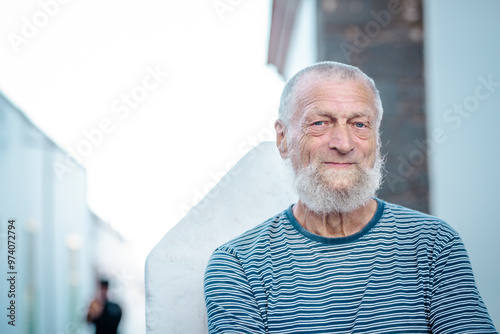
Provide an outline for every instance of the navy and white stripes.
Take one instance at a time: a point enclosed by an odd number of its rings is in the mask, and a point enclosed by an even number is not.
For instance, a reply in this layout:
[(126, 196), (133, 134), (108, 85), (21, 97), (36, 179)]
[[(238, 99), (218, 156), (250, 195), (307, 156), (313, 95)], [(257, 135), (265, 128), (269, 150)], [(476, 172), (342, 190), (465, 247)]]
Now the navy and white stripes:
[(362, 231), (344, 238), (325, 238), (308, 232), (295, 219), (290, 208), (220, 247), (212, 255), (205, 274), (205, 293), (210, 333), (453, 333), (497, 333), (476, 288), (469, 260), (460, 237), (448, 224), (434, 217), (378, 200), (377, 213)]

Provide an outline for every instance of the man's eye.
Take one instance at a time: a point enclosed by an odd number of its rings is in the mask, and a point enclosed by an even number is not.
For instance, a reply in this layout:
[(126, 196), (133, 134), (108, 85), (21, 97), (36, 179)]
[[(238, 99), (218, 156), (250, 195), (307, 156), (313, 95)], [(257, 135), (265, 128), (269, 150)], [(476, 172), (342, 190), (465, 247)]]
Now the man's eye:
[(366, 127), (364, 123), (358, 122), (356, 122), (355, 125), (357, 128), (362, 128)]
[(317, 126), (321, 126), (324, 125), (325, 122), (323, 121), (316, 121), (318, 122), (314, 122), (313, 125)]

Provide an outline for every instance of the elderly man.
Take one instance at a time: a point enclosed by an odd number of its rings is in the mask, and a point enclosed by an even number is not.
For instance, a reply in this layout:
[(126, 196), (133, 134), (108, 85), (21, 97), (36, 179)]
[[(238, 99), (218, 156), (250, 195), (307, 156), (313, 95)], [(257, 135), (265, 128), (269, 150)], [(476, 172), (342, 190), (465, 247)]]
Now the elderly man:
[(469, 260), (459, 235), (446, 223), (434, 217), (383, 201), (375, 197), (382, 176), (383, 160), (380, 153), (379, 128), (383, 112), (380, 97), (372, 80), (355, 67), (333, 62), (322, 62), (304, 69), (287, 82), (281, 98), (279, 119), (275, 124), (279, 153), (294, 172), (294, 184), (299, 196), (298, 202), (270, 219), (215, 250), (206, 270), (205, 291), (209, 333), (497, 333), (476, 287)]

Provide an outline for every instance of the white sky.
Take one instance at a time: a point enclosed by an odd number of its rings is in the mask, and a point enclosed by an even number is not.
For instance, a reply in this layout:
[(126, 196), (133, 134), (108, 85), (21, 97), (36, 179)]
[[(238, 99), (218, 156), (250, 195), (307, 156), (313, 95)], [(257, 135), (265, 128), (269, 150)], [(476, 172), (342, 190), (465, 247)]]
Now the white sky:
[[(96, 128), (107, 118), (113, 127), (81, 162), (88, 170), (88, 197), (91, 208), (129, 239), (139, 245), (141, 259), (182, 216), (182, 207), (191, 206), (213, 185), (213, 174), (217, 178), (259, 141), (270, 139), (271, 125), (276, 117), (279, 95), (283, 84), (273, 70), (265, 66), (267, 53), (270, 7), (269, 1), (222, 0), (168, 1), (102, 1), (54, 0), (31, 1), (3, 0), (0, 9), (0, 90), (45, 132), (63, 148), (74, 150), (87, 138), (82, 133)], [(123, 94), (135, 96), (139, 101), (125, 114), (126, 105)], [(230, 6), (225, 13), (218, 12), (214, 5), (220, 3)], [(154, 70), (164, 73), (154, 81), (149, 73)], [(149, 90), (141, 89), (144, 79)]]

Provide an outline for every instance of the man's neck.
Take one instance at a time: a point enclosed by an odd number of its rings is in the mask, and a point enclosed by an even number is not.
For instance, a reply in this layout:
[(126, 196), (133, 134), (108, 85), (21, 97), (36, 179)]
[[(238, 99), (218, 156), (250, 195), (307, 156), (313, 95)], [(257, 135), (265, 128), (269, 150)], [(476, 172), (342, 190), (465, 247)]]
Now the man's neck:
[(312, 233), (325, 237), (345, 237), (356, 233), (363, 229), (373, 217), (377, 209), (377, 203), (374, 199), (370, 199), (367, 204), (349, 213), (340, 213), (318, 214), (311, 211), (299, 200), (297, 204), (293, 206), (293, 213), (298, 222), (307, 230)]

